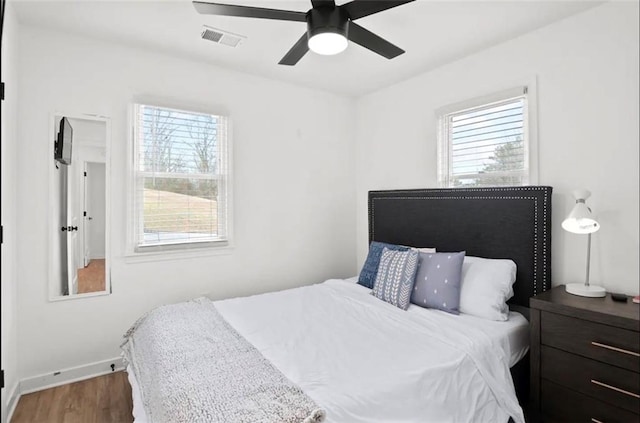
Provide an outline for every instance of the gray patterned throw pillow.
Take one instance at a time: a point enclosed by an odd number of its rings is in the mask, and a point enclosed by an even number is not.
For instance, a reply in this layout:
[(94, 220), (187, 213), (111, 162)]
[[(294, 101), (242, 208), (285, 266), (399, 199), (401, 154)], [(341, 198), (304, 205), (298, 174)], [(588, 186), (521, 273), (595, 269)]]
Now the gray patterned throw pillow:
[(419, 251), (412, 249), (405, 251), (397, 251), (391, 250), (385, 247), (382, 251), (375, 281), (373, 288), (372, 295), (399, 308), (406, 310), (410, 303), (411, 294), (415, 278), (418, 263)]
[(411, 297), (411, 303), (427, 308), (436, 308), (454, 314), (459, 314), (460, 294), (462, 267), (465, 255), (464, 251), (463, 252), (443, 253), (420, 253), (420, 261)]

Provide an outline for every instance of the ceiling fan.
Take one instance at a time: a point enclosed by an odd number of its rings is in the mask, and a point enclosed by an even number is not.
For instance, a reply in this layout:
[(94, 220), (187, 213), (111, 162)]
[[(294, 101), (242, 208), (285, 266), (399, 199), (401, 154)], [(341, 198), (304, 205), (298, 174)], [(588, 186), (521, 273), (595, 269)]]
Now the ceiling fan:
[(342, 5), (336, 5), (334, 0), (311, 0), (312, 8), (306, 12), (284, 10), (245, 6), (193, 1), (194, 6), (199, 13), (206, 14), (292, 21), (306, 22), (307, 30), (281, 60), (278, 64), (291, 66), (296, 64), (310, 49), (319, 54), (329, 55), (339, 53), (347, 47), (349, 40), (389, 59), (396, 57), (405, 51), (352, 21), (411, 2), (416, 0), (355, 0)]

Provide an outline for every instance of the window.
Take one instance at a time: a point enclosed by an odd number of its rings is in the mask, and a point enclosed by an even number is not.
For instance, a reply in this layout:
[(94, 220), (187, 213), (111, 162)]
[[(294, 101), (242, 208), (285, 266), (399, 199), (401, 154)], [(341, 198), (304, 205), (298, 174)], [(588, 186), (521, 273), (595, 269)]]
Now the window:
[(227, 241), (228, 178), (227, 137), (227, 117), (141, 104), (135, 104), (133, 120), (134, 124), (133, 203), (132, 241), (135, 252), (219, 244)]
[(506, 186), (513, 185), (527, 185), (532, 183), (531, 166), (531, 138), (529, 132), (529, 112), (527, 87), (500, 93), (496, 95), (443, 109), (439, 114), (439, 123), (440, 127), (438, 145), (438, 179), (440, 187)]

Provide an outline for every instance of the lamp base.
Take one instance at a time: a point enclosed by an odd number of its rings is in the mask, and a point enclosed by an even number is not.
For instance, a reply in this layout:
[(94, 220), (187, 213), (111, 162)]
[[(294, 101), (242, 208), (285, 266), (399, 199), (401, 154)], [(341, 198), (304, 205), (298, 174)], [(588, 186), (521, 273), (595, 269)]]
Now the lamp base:
[(604, 288), (600, 286), (592, 285), (588, 285), (577, 283), (572, 284), (568, 284), (565, 286), (566, 292), (575, 295), (587, 297), (606, 297), (606, 292)]

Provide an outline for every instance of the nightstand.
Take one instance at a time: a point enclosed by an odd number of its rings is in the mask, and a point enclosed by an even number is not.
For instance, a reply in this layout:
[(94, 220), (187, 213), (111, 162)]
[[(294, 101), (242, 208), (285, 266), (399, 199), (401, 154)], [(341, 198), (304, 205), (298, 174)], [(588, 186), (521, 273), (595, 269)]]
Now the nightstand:
[(640, 306), (629, 299), (626, 303), (613, 301), (608, 293), (605, 298), (587, 298), (568, 294), (562, 285), (530, 299), (530, 317), (531, 333), (530, 348), (531, 384), (530, 395), (533, 419), (548, 422), (585, 422), (589, 423), (640, 422)]

